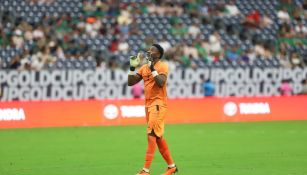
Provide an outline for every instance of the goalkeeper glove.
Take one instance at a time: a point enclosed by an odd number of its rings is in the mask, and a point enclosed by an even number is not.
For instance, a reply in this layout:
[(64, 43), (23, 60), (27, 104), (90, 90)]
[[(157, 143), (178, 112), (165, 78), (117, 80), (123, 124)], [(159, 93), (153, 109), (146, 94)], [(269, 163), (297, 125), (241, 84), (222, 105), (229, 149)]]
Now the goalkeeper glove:
[(133, 71), (135, 70), (135, 66), (136, 68), (140, 63), (140, 59), (139, 55), (137, 56), (130, 56), (130, 70)]

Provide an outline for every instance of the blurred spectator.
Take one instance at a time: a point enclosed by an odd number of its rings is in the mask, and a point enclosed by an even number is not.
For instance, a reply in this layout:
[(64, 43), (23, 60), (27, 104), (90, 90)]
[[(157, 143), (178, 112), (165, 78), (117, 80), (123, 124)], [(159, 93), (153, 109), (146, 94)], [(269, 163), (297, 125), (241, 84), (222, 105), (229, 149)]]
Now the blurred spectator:
[(129, 45), (127, 41), (125, 40), (127, 39), (121, 38), (119, 43), (118, 46), (118, 50), (123, 53), (126, 54), (127, 54), (129, 49)]
[(114, 69), (118, 68), (119, 64), (118, 66), (118, 60), (117, 62), (116, 56), (111, 56), (107, 63), (107, 67), (111, 70), (116, 70)]
[(250, 48), (242, 54), (242, 56), (241, 60), (246, 63), (251, 63), (255, 60), (257, 55), (256, 54), (253, 50), (254, 49)]
[(183, 9), (179, 5), (174, 2), (171, 3), (163, 2), (160, 4), (149, 3), (151, 4), (149, 5), (148, 6), (148, 12), (152, 14), (162, 15), (162, 16), (170, 14), (175, 12), (176, 14), (181, 15), (183, 13)]
[(189, 55), (184, 55), (184, 47), (186, 47), (186, 45), (182, 43), (180, 43), (176, 44), (173, 48), (169, 49), (169, 51), (167, 53), (168, 58), (171, 59), (171, 60), (179, 63), (179, 66), (177, 67), (181, 67), (185, 68), (190, 67), (191, 63), (191, 61), (189, 57)]
[(132, 23), (132, 18), (130, 12), (126, 10), (121, 10), (120, 14), (117, 19), (119, 25), (128, 25)]
[(166, 52), (165, 53), (165, 57), (168, 61), (169, 62), (170, 62), (173, 69), (180, 66), (182, 63), (183, 65), (182, 60), (181, 58), (183, 54), (182, 44), (179, 43), (175, 45)]
[(195, 38), (199, 35), (201, 31), (200, 32), (199, 24), (195, 22), (193, 24), (189, 26), (188, 30), (188, 34), (191, 36), (193, 37), (191, 38)]
[(97, 52), (95, 56), (96, 66), (98, 68), (104, 70), (108, 68), (107, 65), (105, 56), (106, 58), (107, 56), (107, 54), (101, 51), (100, 51), (98, 52)]
[(214, 96), (215, 92), (215, 85), (212, 83), (210, 79), (208, 79), (203, 83), (203, 88), (205, 98), (206, 97)]
[(138, 27), (138, 25), (134, 20), (129, 26), (129, 34), (132, 35), (138, 35), (142, 34)]
[(247, 27), (252, 28), (256, 28), (260, 27), (261, 20), (261, 16), (259, 11), (255, 10), (251, 12), (245, 17), (245, 20), (243, 24)]
[(225, 1), (217, 1), (213, 8), (212, 14), (218, 16), (218, 17), (222, 17), (226, 15), (227, 15), (227, 13)]
[(142, 14), (148, 14), (148, 7), (150, 3), (148, 2), (144, 2), (146, 1), (140, 3), (140, 10)]
[(194, 44), (194, 45), (198, 52), (199, 57), (200, 57), (205, 64), (207, 64), (209, 62), (208, 59), (208, 52), (204, 46), (205, 45), (207, 45), (207, 43), (205, 40), (203, 43), (201, 39), (197, 39)]
[(31, 69), (32, 69), (36, 71), (42, 70), (47, 60), (44, 59), (42, 52), (38, 52), (37, 54), (33, 54), (31, 57)]
[(293, 52), (290, 56), (290, 62), (292, 65), (292, 67), (304, 67), (304, 63), (301, 57), (297, 52)]
[(192, 43), (190, 43), (188, 44), (183, 46), (183, 55), (187, 57), (191, 57), (190, 56), (193, 58), (199, 58), (198, 52), (197, 50)]
[(241, 51), (238, 46), (234, 45), (232, 46), (230, 46), (227, 50), (226, 48), (225, 55), (226, 59), (231, 62), (237, 62), (239, 60), (241, 53)]
[(180, 57), (180, 61), (181, 65), (183, 68), (187, 68), (191, 67), (191, 61), (193, 60), (192, 56), (188, 55), (189, 56), (183, 55), (181, 56)]
[(225, 7), (226, 8), (227, 14), (227, 15), (231, 16), (235, 16), (240, 14), (239, 10), (235, 4), (235, 1), (231, 0), (228, 5), (227, 3)]
[(164, 50), (166, 52), (172, 47), (170, 43), (164, 38), (162, 38), (162, 39), (159, 43)]
[(287, 68), (291, 68), (292, 66), (290, 62), (288, 52), (287, 54), (286, 46), (285, 44), (281, 44), (279, 49), (279, 53), (278, 51), (276, 56), (280, 59), (280, 63), (282, 67)]
[(52, 42), (49, 43), (49, 46), (52, 52), (51, 53), (54, 57), (54, 59), (52, 60), (56, 61), (56, 58), (60, 58), (61, 59), (65, 58), (65, 54), (62, 48), (58, 45), (56, 45), (56, 43), (52, 41)]
[(87, 18), (87, 20), (85, 26), (85, 30), (89, 37), (93, 38), (97, 37), (98, 33), (99, 28), (100, 30), (101, 24), (100, 20), (98, 20), (94, 17), (91, 17)]
[(209, 17), (209, 5), (207, 3), (203, 3), (202, 5), (198, 7), (199, 15), (202, 17)]
[(290, 16), (288, 12), (284, 6), (283, 8), (282, 8), (277, 12), (277, 16), (282, 23), (289, 23), (290, 21)]
[(280, 0), (279, 5), (279, 9), (282, 9), (288, 13), (292, 15), (294, 11), (294, 6), (295, 8), (293, 0)]
[(292, 88), (290, 84), (290, 81), (288, 80), (282, 80), (282, 82), (279, 89), (280, 90), (280, 94), (283, 96), (291, 96), (292, 94)]
[(32, 61), (33, 63), (31, 64), (33, 69), (37, 70), (41, 70), (44, 66), (44, 64), (54, 64), (56, 62), (57, 58), (65, 58), (63, 57), (59, 57), (53, 56), (52, 57), (51, 52), (49, 47), (43, 47), (41, 51), (34, 55), (34, 58), (33, 56)]
[(8, 45), (9, 41), (7, 36), (3, 29), (2, 28), (0, 24), (0, 47), (2, 47)]
[(195, 18), (193, 17), (198, 17), (198, 5), (199, 5), (196, 0), (187, 0), (187, 1), (183, 3), (184, 9), (187, 11), (184, 11), (188, 14), (189, 14), (190, 17)]
[(109, 7), (106, 14), (107, 14), (108, 17), (115, 17), (119, 15), (120, 11), (118, 4), (118, 2), (116, 1), (110, 1), (112, 0), (108, 1), (108, 7)]
[(258, 56), (260, 56), (265, 57), (266, 53), (266, 51), (262, 43), (257, 43), (256, 45), (255, 43), (254, 50), (255, 54)]
[(141, 83), (139, 83), (135, 84), (132, 88), (132, 92), (133, 98), (137, 99), (141, 98), (143, 93), (143, 89), (141, 85)]
[(115, 22), (112, 22), (110, 27), (109, 28), (109, 33), (107, 34), (111, 35), (110, 34), (114, 36), (114, 37), (118, 37), (118, 36), (120, 33), (119, 25), (118, 25), (117, 21), (113, 21)]
[(217, 59), (220, 55), (222, 51), (221, 40), (221, 38), (218, 32), (215, 32), (209, 36), (209, 48), (210, 54), (214, 56), (215, 58), (214, 60), (216, 61), (216, 57)]
[(182, 22), (179, 15), (175, 12), (174, 11), (171, 15), (170, 19), (169, 20), (170, 24), (173, 26), (181, 22)]
[(83, 2), (82, 9), (83, 7), (83, 12), (87, 15), (92, 15), (96, 9), (96, 8), (93, 1), (89, 1), (85, 0)]
[(307, 29), (306, 25), (303, 24), (302, 21), (299, 21), (297, 25), (295, 27), (295, 32), (297, 37), (306, 38), (307, 36)]
[(119, 51), (118, 50), (118, 47), (119, 43), (117, 38), (113, 38), (113, 39), (109, 47), (109, 51), (114, 53), (115, 52)]
[(29, 70), (33, 69), (31, 67), (31, 61), (32, 61), (31, 59), (33, 54), (33, 50), (26, 49), (22, 54), (20, 60), (20, 67), (19, 65), (18, 70)]
[(270, 18), (268, 14), (264, 14), (266, 15), (263, 15), (263, 17), (261, 21), (261, 27), (266, 28), (270, 27), (273, 23), (272, 19)]
[(174, 71), (178, 66), (179, 68), (179, 62), (174, 59), (176, 58), (172, 57), (169, 56), (170, 52), (166, 52), (164, 58), (165, 56), (166, 61), (168, 65), (169, 71)]
[(27, 28), (24, 35), (25, 41), (31, 41), (31, 43), (34, 39), (33, 33), (33, 29), (30, 25), (29, 28)]
[(20, 29), (16, 29), (14, 32), (14, 35), (12, 39), (13, 43), (16, 48), (22, 48), (24, 44), (24, 40), (22, 35), (23, 35), (22, 31)]
[(301, 94), (306, 95), (307, 95), (307, 78), (302, 81), (303, 88)]
[(171, 34), (175, 35), (182, 36), (188, 33), (188, 29), (187, 26), (186, 26), (181, 22), (176, 24), (170, 29)]
[(293, 27), (286, 23), (283, 23), (279, 30), (279, 36), (283, 38), (291, 38), (295, 36), (295, 32), (293, 28)]
[(33, 38), (36, 39), (40, 39), (44, 38), (45, 34), (44, 35), (43, 28), (40, 26), (36, 28), (33, 30)]
[(14, 56), (9, 66), (9, 69), (19, 69), (19, 68), (21, 65), (20, 61), (21, 61), (20, 57), (21, 56), (17, 55), (15, 56)]
[(269, 42), (265, 42), (263, 45), (264, 49), (264, 53), (263, 57), (268, 59), (273, 57), (273, 52), (275, 48), (275, 47), (270, 44)]
[(303, 6), (302, 5), (298, 5), (297, 7), (296, 5), (292, 15), (293, 16), (293, 20), (294, 19), (297, 21), (305, 18)]

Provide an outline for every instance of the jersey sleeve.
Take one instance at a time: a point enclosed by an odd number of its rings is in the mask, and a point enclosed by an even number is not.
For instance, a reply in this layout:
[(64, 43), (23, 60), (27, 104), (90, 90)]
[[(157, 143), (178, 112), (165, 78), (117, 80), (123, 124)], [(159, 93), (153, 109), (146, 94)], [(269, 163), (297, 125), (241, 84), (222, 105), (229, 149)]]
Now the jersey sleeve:
[(161, 65), (161, 67), (160, 65), (158, 70), (157, 70), (159, 74), (163, 74), (167, 76), (168, 74), (168, 65), (167, 64), (163, 62)]

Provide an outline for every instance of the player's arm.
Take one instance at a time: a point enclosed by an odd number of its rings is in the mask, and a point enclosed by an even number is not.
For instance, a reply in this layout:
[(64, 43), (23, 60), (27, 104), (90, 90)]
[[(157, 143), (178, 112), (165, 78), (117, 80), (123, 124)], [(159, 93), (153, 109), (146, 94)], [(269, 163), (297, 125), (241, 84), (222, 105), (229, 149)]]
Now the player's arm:
[(130, 59), (130, 71), (128, 75), (128, 86), (132, 86), (136, 84), (140, 81), (142, 80), (142, 79), (141, 75), (137, 74), (134, 73), (135, 70), (136, 69), (134, 68), (138, 66), (140, 62), (140, 58), (138, 54), (137, 58), (136, 56), (131, 56)]
[(152, 75), (154, 76), (155, 83), (160, 87), (163, 87), (166, 82), (166, 78), (167, 80), (166, 75), (162, 74), (158, 74), (158, 72), (156, 76)]
[(142, 77), (138, 74), (134, 74), (134, 72), (130, 72), (128, 76), (128, 86), (132, 86), (136, 84), (142, 80)]
[(152, 64), (149, 66), (152, 73), (152, 75), (154, 78), (155, 82), (159, 87), (163, 87), (166, 82), (167, 77), (166, 76), (165, 74), (158, 74), (158, 73), (155, 69), (153, 64)]

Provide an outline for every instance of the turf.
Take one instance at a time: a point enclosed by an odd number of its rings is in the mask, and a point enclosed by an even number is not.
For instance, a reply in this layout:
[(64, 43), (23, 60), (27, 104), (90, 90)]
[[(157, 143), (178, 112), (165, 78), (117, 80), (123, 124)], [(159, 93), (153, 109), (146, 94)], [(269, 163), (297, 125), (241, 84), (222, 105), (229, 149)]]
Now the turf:
[[(245, 123), (222, 123), (167, 125), (166, 136), (174, 158), (180, 169), (180, 175), (194, 175), (198, 174), (205, 175), (307, 175), (307, 121), (291, 122), (267, 122)], [(114, 127), (95, 127), (61, 128), (19, 129), (0, 130), (0, 175), (134, 175), (142, 166), (146, 147), (145, 126), (118, 126)], [(166, 166), (157, 151), (151, 170), (151, 175), (160, 175)]]

